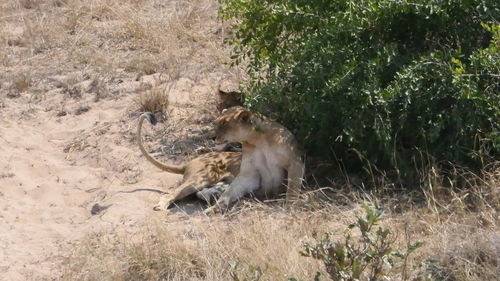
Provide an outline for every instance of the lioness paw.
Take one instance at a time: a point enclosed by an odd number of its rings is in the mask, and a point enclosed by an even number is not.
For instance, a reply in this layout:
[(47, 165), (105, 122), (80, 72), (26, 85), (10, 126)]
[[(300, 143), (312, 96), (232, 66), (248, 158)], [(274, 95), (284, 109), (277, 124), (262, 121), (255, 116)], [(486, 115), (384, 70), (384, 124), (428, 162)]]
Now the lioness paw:
[(159, 203), (153, 206), (153, 210), (156, 211), (166, 211), (167, 209), (167, 204), (165, 204), (161, 202), (159, 202)]
[(164, 210), (161, 205), (157, 204), (158, 205), (154, 205), (153, 208), (154, 211), (160, 211)]

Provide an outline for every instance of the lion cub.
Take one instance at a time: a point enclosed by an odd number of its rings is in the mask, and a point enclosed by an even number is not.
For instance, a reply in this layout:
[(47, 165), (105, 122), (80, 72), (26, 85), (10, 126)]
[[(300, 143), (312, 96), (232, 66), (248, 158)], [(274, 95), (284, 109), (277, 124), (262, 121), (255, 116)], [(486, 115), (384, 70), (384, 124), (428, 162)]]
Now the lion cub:
[(205, 211), (207, 213), (213, 213), (225, 208), (246, 194), (258, 191), (258, 195), (276, 195), (280, 190), (287, 171), (287, 185), (286, 198), (288, 202), (299, 193), (301, 187), (304, 171), (304, 163), (302, 159), (302, 154), (292, 133), (283, 126), (273, 121), (257, 116), (241, 106), (236, 106), (223, 110), (219, 118), (215, 120), (217, 138), (231, 142), (242, 142), (242, 160), (239, 172), (226, 191), (222, 193), (216, 204)]
[(197, 197), (210, 203), (211, 199), (221, 193), (225, 186), (220, 182), (230, 183), (236, 176), (239, 172), (242, 154), (239, 152), (212, 152), (204, 154), (182, 165), (171, 165), (159, 162), (149, 153), (145, 149), (143, 143), (141, 134), (143, 121), (147, 119), (152, 125), (156, 125), (156, 117), (151, 113), (147, 112), (142, 114), (139, 119), (137, 134), (138, 144), (141, 151), (146, 158), (154, 165), (162, 170), (173, 173), (183, 174), (182, 183), (175, 189), (173, 193), (162, 195), (159, 201), (153, 208), (155, 210), (166, 210), (171, 204), (192, 194), (196, 193)]

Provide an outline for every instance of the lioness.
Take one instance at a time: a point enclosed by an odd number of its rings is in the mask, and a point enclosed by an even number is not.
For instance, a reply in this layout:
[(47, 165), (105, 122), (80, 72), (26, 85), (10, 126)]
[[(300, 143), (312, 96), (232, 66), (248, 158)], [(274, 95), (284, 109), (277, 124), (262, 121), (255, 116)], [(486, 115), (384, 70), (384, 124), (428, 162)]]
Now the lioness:
[[(153, 126), (157, 122), (155, 116), (151, 113), (147, 112), (142, 114), (139, 119), (137, 134), (137, 138), (139, 147), (144, 156), (155, 166), (165, 171), (179, 174), (183, 174), (182, 183), (175, 189), (173, 193), (162, 195), (159, 201), (153, 208), (155, 210), (165, 210), (174, 202), (195, 193), (199, 198), (209, 202), (212, 196), (222, 192), (220, 188), (220, 182), (231, 183), (239, 172), (242, 156), (241, 152), (212, 152), (204, 154), (196, 158), (181, 165), (171, 165), (159, 162), (149, 153), (145, 150), (142, 139), (142, 124), (146, 118)], [(209, 190), (203, 190), (214, 186), (217, 186)]]
[(280, 191), (286, 170), (288, 174), (286, 198), (288, 202), (298, 193), (301, 187), (304, 171), (304, 164), (300, 150), (293, 134), (283, 126), (273, 121), (257, 116), (241, 106), (236, 106), (223, 110), (219, 118), (215, 120), (217, 138), (232, 142), (242, 142), (242, 159), (240, 171), (227, 190), (223, 192), (215, 205), (209, 208), (205, 212), (210, 214), (226, 208), (232, 203), (247, 194), (258, 191), (258, 195), (275, 195)]

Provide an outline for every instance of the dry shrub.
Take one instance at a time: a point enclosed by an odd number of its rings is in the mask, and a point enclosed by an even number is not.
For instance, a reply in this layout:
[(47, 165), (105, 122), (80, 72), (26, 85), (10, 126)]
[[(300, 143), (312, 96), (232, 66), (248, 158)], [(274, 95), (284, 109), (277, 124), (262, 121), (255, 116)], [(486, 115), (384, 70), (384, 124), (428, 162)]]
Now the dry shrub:
[(66, 78), (55, 82), (56, 87), (61, 88), (63, 93), (68, 95), (73, 98), (80, 98), (82, 94), (82, 91), (80, 86), (77, 84), (81, 82), (81, 81), (78, 75), (69, 75)]
[(32, 78), (30, 74), (31, 73), (19, 73), (12, 78), (12, 88), (16, 94), (24, 92), (29, 89), (32, 84)]
[[(451, 280), (469, 280), (473, 281), (486, 280), (494, 280), (500, 276), (500, 234), (498, 217), (500, 209), (500, 199), (499, 195), (500, 179), (500, 169), (498, 167), (489, 172), (485, 172), (483, 177), (475, 178), (481, 184), (476, 184), (466, 192), (457, 195), (455, 201), (460, 202), (460, 206), (465, 206), (467, 211), (463, 211), (461, 216), (457, 219), (458, 223), (457, 228), (448, 230), (450, 232), (449, 247), (447, 247), (441, 257), (442, 263), (442, 272)], [(471, 178), (470, 173), (467, 178)]]
[(159, 62), (154, 59), (155, 58), (150, 58), (146, 56), (139, 56), (127, 62), (125, 66), (125, 71), (138, 73), (138, 75), (150, 75), (155, 73), (159, 71), (161, 67)]
[[(466, 215), (472, 212), (494, 214), (499, 211), (500, 201), (498, 185), (500, 187), (500, 168), (497, 163), (492, 163), (490, 167), (478, 173), (475, 173), (465, 168), (454, 165), (445, 172), (438, 169), (437, 165), (433, 165), (427, 170), (422, 169), (421, 173), (422, 189), (428, 209), (436, 213), (436, 215), (462, 214)], [(489, 222), (493, 219), (490, 217)]]
[(465, 280), (469, 281), (494, 280), (500, 275), (500, 233), (497, 231), (486, 231), (479, 229), (471, 229), (467, 231), (462, 230), (457, 232), (460, 234), (451, 236), (448, 246), (440, 257), (441, 263), (439, 267), (435, 269), (437, 275), (447, 280)]
[(86, 11), (82, 11), (81, 9), (70, 9), (65, 13), (64, 28), (69, 34), (74, 35), (82, 28), (83, 28), (82, 23), (83, 23), (85, 18), (88, 14), (86, 14)]
[(426, 241), (425, 249), (421, 254), (427, 258), (433, 258), (438, 262), (431, 266), (426, 266), (427, 274), (434, 280), (466, 280), (470, 281), (487, 280), (495, 280), (500, 273), (499, 255), (500, 251), (500, 236), (498, 214), (500, 207), (500, 198), (498, 193), (500, 184), (500, 170), (498, 163), (494, 163), (487, 170), (477, 174), (457, 166), (444, 176), (434, 168), (423, 178), (428, 182), (424, 189), (426, 206), (409, 212), (413, 217), (412, 221), (417, 223), (419, 235)]
[(95, 94), (95, 99), (94, 99), (96, 102), (103, 98), (107, 97), (109, 95), (109, 91), (105, 83), (103, 78), (99, 77), (93, 77), (91, 82), (88, 88), (87, 87), (87, 92)]
[(24, 26), (20, 44), (23, 45), (28, 46), (31, 54), (35, 55), (56, 47), (67, 44), (67, 37), (65, 32), (64, 32), (62, 19), (55, 17), (46, 17), (44, 13), (36, 13), (31, 16), (23, 19)]
[(169, 96), (170, 86), (164, 86), (158, 86), (141, 92), (136, 102), (138, 106), (138, 111), (143, 112), (151, 112), (158, 115), (159, 119), (164, 119), (167, 112), (168, 107), (169, 103)]
[(223, 67), (222, 60), (227, 61), (227, 55), (222, 46), (220, 38), (214, 33), (217, 25), (214, 15), (216, 8), (215, 3), (202, 1), (171, 2), (163, 7), (168, 13), (156, 13), (152, 10), (131, 5), (121, 5), (114, 6), (114, 12), (119, 24), (112, 35), (125, 44), (129, 49), (139, 51), (143, 54), (149, 54), (153, 57), (153, 61), (160, 61), (171, 62), (160, 69), (170, 72), (174, 69), (181, 69), (184, 75), (199, 76), (202, 70), (209, 71)]

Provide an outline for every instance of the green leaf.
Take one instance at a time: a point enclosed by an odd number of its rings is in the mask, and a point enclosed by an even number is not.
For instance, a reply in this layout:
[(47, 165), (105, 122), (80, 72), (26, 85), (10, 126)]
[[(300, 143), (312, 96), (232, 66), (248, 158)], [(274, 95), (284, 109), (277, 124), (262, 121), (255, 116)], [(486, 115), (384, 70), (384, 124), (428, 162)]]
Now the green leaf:
[(339, 244), (337, 244), (335, 249), (335, 253), (336, 259), (340, 264), (344, 264), (345, 254), (344, 248), (343, 245)]
[(352, 277), (356, 279), (360, 279), (361, 273), (361, 264), (358, 260), (354, 260), (352, 264)]
[(404, 258), (404, 254), (400, 253), (402, 252), (397, 251), (395, 252), (393, 252), (392, 255), (397, 257), (400, 258)]
[(368, 226), (369, 226), (368, 222), (364, 219), (363, 218), (359, 218), (358, 220), (358, 224), (361, 232), (364, 233), (368, 231), (369, 230)]
[(415, 250), (421, 247), (422, 245), (423, 247), (423, 243), (421, 242), (417, 242), (413, 244), (408, 244), (407, 247), (408, 254), (409, 254)]

